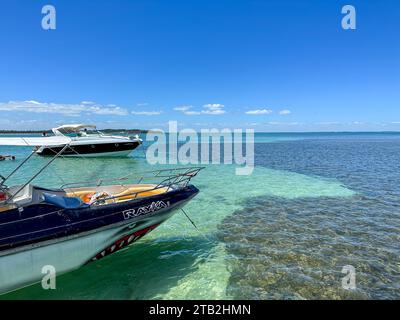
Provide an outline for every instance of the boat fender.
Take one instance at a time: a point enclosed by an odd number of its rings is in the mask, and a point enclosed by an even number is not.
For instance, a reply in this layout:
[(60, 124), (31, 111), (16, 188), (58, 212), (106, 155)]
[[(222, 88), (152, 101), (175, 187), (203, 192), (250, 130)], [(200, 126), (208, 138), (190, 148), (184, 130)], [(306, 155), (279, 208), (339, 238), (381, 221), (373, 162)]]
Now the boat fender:
[(91, 198), (96, 194), (94, 193), (87, 193), (89, 194), (85, 194), (82, 198), (82, 201), (85, 203), (89, 204), (91, 200)]
[(8, 198), (8, 196), (6, 192), (0, 192), (0, 201), (6, 201)]
[[(98, 192), (92, 195), (90, 199), (89, 204), (92, 204), (96, 202), (100, 205), (109, 203), (109, 201), (106, 201), (105, 199), (110, 197), (111, 195), (109, 193), (102, 191), (104, 192)], [(111, 200), (115, 200), (113, 199), (108, 199)], [(116, 201), (111, 201), (114, 202)], [(104, 200), (102, 200), (103, 198)]]

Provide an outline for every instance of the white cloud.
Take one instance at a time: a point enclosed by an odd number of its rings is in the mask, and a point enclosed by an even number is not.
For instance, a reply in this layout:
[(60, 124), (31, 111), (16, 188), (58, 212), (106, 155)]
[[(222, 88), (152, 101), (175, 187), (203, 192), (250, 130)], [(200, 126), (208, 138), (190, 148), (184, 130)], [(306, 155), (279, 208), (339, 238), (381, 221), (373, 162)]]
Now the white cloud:
[(141, 103), (138, 103), (137, 106), (146, 106), (150, 104), (146, 102), (145, 102)]
[(96, 104), (94, 102), (90, 101), (82, 101), (81, 104), (86, 105), (91, 105)]
[(179, 111), (186, 115), (199, 115), (203, 114), (212, 115), (220, 115), (226, 113), (224, 109), (224, 105), (220, 104), (207, 104), (203, 105), (202, 110), (192, 110), (193, 106), (189, 105), (179, 106), (174, 108), (175, 111)]
[(174, 110), (176, 111), (180, 111), (184, 112), (187, 111), (193, 107), (191, 106), (189, 106), (185, 105), (187, 106), (183, 106), (175, 107)]
[(212, 110), (224, 108), (224, 105), (220, 104), (206, 104), (202, 106), (205, 108), (210, 109)]
[(104, 107), (96, 105), (89, 107), (89, 110), (85, 110), (85, 111), (89, 111), (89, 113), (92, 113), (102, 115), (125, 115), (127, 114), (127, 110), (117, 106), (115, 107)]
[(179, 111), (181, 111), (183, 114), (188, 115), (199, 115), (202, 113), (198, 111), (189, 110), (193, 107), (191, 106), (181, 106), (179, 107), (174, 108), (174, 110)]
[(183, 113), (186, 115), (199, 115), (202, 113), (198, 111), (184, 111)]
[(220, 115), (226, 113), (226, 112), (224, 109), (224, 105), (220, 104), (205, 104), (207, 105), (203, 105), (203, 109), (201, 112), (202, 114), (215, 115)]
[(254, 110), (250, 110), (245, 112), (246, 114), (253, 115), (260, 115), (269, 114), (273, 112), (272, 110), (268, 109), (258, 109)]
[(40, 113), (44, 113), (61, 114), (67, 116), (78, 116), (82, 113), (85, 112), (89, 114), (108, 115), (127, 115), (128, 111), (124, 108), (118, 107), (119, 106), (111, 107), (106, 107), (102, 105), (93, 103), (83, 102), (76, 104), (50, 103), (30, 100), (26, 101), (11, 101), (3, 103), (0, 103), (0, 110), (3, 111), (23, 112)]
[(134, 115), (139, 115), (150, 116), (159, 115), (163, 112), (161, 111), (132, 111), (131, 113)]
[(279, 114), (282, 115), (287, 115), (291, 114), (291, 111), (286, 109), (279, 111)]
[(25, 101), (25, 102), (38, 105), (40, 104), (40, 102), (33, 100), (28, 100), (30, 101)]

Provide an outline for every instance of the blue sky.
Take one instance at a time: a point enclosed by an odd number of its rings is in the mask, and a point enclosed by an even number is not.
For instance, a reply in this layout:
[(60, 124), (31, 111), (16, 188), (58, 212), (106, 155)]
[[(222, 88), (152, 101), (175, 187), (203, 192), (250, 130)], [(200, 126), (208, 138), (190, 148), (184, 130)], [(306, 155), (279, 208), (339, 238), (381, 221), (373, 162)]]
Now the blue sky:
[[(40, 1), (5, 0), (0, 3), (0, 129), (43, 129), (65, 123), (90, 122), (105, 128), (164, 128), (168, 120), (177, 120), (182, 127), (200, 128), (205, 127), (253, 128), (258, 131), (400, 130), (400, 2), (394, 1), (287, 1), (164, 0)], [(356, 8), (357, 30), (341, 29), (341, 7), (350, 3)], [(41, 9), (47, 3), (56, 7), (57, 30), (43, 30)]]

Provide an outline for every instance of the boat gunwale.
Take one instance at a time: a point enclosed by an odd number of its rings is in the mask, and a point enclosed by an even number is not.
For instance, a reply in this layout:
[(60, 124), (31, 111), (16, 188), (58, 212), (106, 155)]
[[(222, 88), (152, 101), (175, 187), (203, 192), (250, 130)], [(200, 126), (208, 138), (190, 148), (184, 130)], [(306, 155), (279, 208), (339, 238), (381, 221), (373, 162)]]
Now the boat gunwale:
[[(53, 204), (45, 202), (36, 203), (21, 207), (25, 208), (30, 207), (36, 205), (44, 205), (53, 206), (60, 209), (58, 210), (25, 218), (6, 222), (0, 223), (0, 227), (4, 225), (15, 223), (23, 222), (29, 220), (39, 218), (53, 214), (61, 213), (65, 211), (86, 210), (100, 209), (111, 208), (111, 207), (124, 204), (125, 205), (142, 200), (146, 200), (150, 198), (155, 197), (162, 195), (169, 195), (174, 192), (178, 192), (183, 190), (187, 187), (192, 185), (188, 185), (181, 188), (172, 189), (172, 188), (168, 191), (161, 193), (140, 197), (136, 197), (125, 201), (119, 202), (110, 203), (102, 205), (95, 205), (94, 203), (89, 205), (71, 209), (65, 208), (60, 208)], [(19, 207), (16, 207), (8, 211), (16, 210), (20, 209)], [(149, 189), (151, 190), (140, 191), (143, 192), (147, 192), (155, 189)], [(110, 216), (111, 215), (103, 215), (102, 218)], [(0, 213), (1, 214), (8, 212), (6, 211)], [(5, 238), (0, 238), (0, 240), (7, 239)], [(124, 195), (124, 197), (129, 195), (130, 194)], [(107, 200), (108, 198), (103, 199)]]

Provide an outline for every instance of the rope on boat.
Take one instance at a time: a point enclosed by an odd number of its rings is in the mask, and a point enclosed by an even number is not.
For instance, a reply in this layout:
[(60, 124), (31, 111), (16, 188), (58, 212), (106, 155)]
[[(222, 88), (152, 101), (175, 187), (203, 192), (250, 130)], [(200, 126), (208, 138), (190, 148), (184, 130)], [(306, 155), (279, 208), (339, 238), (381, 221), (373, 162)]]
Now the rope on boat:
[(210, 239), (203, 233), (199, 230), (194, 222), (189, 216), (183, 208), (181, 208), (181, 210), (184, 214), (186, 217), (194, 227), (206, 240), (211, 241), (211, 239)]

